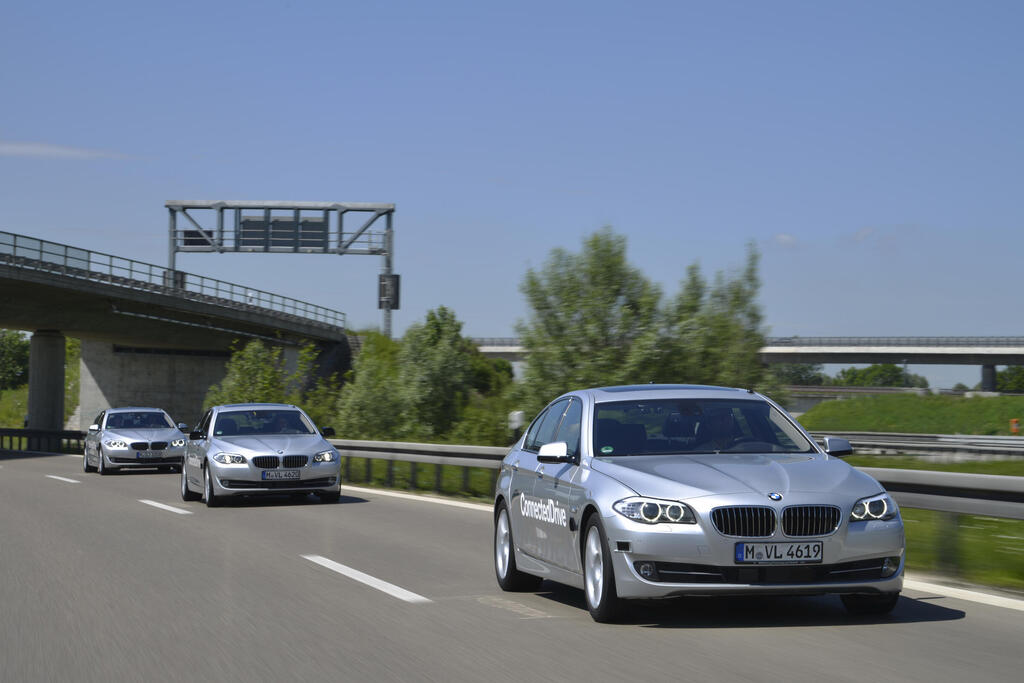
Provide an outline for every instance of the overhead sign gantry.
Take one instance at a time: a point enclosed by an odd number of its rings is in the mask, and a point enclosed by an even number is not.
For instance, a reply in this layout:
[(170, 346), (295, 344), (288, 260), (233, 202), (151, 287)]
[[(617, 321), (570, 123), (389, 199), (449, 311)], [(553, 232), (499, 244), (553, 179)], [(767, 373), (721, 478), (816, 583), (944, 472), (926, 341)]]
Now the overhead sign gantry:
[[(177, 252), (217, 252), (310, 253), (380, 255), (383, 259), (378, 284), (378, 308), (382, 310), (382, 333), (391, 337), (391, 311), (399, 308), (399, 276), (392, 272), (394, 243), (393, 228), (394, 204), (329, 202), (239, 201), (204, 201), (172, 200), (164, 203), (169, 212), (169, 269), (176, 273), (175, 262)], [(346, 226), (346, 214), (359, 214), (359, 219)]]

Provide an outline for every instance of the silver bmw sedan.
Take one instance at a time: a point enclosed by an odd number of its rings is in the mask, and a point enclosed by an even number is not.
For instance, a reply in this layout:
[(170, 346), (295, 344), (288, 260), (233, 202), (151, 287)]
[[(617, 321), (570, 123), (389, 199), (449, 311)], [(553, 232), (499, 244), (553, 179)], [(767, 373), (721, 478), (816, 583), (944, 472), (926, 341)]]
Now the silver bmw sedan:
[(147, 468), (171, 469), (181, 465), (185, 450), (185, 424), (176, 425), (165, 411), (158, 408), (124, 407), (105, 410), (98, 414), (89, 428), (85, 438), (83, 468), (86, 473), (98, 470), (101, 475), (122, 469)]
[(306, 495), (313, 492), (324, 502), (338, 502), (340, 495), (340, 457), (325, 437), (334, 436), (333, 428), (318, 431), (310, 418), (298, 406), (282, 404), (251, 403), (216, 406), (209, 409), (189, 437), (181, 479), (181, 497), (187, 501), (202, 498), (208, 507), (218, 506), (228, 496), (280, 494)]
[(902, 588), (905, 544), (903, 525), (897, 505), (877, 481), (839, 459), (852, 452), (848, 441), (829, 437), (822, 449), (782, 408), (763, 395), (744, 389), (683, 385), (640, 385), (589, 389), (567, 393), (546, 406), (503, 460), (496, 487), (494, 511), (494, 558), (497, 581), (504, 590), (532, 590), (545, 578), (583, 589), (588, 608), (595, 621), (612, 621), (622, 612), (623, 600), (691, 595), (752, 594), (838, 594), (851, 613), (888, 613), (896, 604)]

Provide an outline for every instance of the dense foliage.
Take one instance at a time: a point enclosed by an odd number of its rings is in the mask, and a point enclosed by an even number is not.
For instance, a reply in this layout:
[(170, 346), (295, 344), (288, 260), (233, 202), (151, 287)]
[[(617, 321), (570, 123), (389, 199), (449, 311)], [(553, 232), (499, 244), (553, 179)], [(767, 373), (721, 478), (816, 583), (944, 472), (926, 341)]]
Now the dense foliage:
[(891, 394), (824, 401), (801, 415), (799, 420), (807, 428), (816, 431), (858, 431), (957, 434), (1010, 435), (1009, 419), (1013, 418), (1024, 419), (1024, 396), (980, 397), (967, 398), (959, 396), (939, 395)]
[(30, 344), (29, 338), (19, 331), (0, 329), (0, 390), (16, 388), (26, 383), (28, 379)]
[(1024, 393), (1024, 366), (1010, 366), (996, 373), (996, 390), (1000, 392), (1011, 393)]

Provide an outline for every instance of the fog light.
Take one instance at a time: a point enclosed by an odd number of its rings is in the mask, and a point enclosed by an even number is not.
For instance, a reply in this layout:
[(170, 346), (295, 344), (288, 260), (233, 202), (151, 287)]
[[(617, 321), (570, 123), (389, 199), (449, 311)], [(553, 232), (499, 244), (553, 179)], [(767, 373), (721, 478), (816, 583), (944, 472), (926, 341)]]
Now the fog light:
[(650, 580), (657, 580), (657, 571), (654, 563), (645, 561), (636, 563), (636, 568), (639, 574), (644, 578)]
[(884, 559), (882, 567), (882, 577), (885, 578), (892, 576), (899, 569), (900, 563), (900, 557), (888, 557)]

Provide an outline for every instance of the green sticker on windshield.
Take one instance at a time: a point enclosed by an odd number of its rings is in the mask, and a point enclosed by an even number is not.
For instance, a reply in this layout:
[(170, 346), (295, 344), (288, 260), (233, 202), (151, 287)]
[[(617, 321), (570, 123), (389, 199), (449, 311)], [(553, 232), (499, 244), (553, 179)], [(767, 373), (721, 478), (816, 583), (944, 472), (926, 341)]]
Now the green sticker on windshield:
[(614, 448), (611, 446), (605, 446), (601, 448), (601, 452), (604, 454), (609, 454), (613, 452)]

